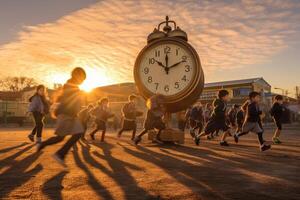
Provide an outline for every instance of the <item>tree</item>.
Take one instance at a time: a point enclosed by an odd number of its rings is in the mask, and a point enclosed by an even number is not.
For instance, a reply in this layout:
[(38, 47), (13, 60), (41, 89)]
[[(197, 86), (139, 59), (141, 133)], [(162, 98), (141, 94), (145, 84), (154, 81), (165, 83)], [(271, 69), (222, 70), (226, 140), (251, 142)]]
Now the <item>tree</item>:
[(5, 91), (9, 91), (16, 92), (21, 91), (27, 88), (33, 87), (37, 85), (36, 81), (32, 78), (26, 77), (7, 77), (1, 80), (0, 81), (0, 90)]

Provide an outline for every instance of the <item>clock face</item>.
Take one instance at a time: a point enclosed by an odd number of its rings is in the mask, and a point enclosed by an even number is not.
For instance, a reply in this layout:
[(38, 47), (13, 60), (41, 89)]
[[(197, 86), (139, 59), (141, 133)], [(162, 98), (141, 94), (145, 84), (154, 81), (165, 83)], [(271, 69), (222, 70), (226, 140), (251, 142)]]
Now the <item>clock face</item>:
[(137, 68), (140, 81), (143, 86), (152, 93), (156, 94), (157, 93), (162, 94), (168, 96), (176, 95), (184, 91), (192, 84), (195, 77), (196, 71), (196, 60), (191, 50), (185, 45), (181, 43), (172, 41), (162, 41), (150, 46), (146, 49), (144, 51), (140, 58), (140, 61)]

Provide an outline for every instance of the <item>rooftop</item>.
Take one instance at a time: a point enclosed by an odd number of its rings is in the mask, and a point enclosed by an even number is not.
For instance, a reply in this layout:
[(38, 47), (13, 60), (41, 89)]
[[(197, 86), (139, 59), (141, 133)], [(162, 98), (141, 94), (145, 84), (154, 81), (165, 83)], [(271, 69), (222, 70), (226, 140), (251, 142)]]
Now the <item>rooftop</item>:
[(239, 84), (243, 84), (254, 83), (258, 81), (262, 81), (266, 83), (267, 85), (272, 86), (261, 77), (257, 77), (255, 78), (244, 79), (236, 80), (225, 81), (219, 82), (205, 83), (204, 87), (207, 88), (205, 87), (209, 87), (226, 86)]

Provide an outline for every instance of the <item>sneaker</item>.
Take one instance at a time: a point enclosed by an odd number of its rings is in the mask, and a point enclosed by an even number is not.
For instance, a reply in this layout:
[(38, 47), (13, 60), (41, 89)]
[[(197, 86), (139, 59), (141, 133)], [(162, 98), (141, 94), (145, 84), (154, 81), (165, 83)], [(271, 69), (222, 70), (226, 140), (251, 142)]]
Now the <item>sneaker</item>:
[(195, 144), (198, 146), (199, 146), (200, 142), (200, 137), (199, 136), (195, 136), (194, 139)]
[(62, 167), (67, 168), (67, 166), (64, 161), (64, 159), (59, 156), (60, 155), (55, 154), (51, 157), (53, 157), (53, 159), (57, 161)]
[(273, 139), (273, 143), (275, 144), (279, 144), (283, 143), (279, 140), (280, 139), (276, 137), (274, 138)]
[(34, 142), (34, 135), (30, 134), (29, 133), (28, 137), (31, 142)]
[(135, 145), (139, 145), (137, 144), (141, 141), (141, 137), (136, 137), (134, 140)]
[(95, 140), (95, 138), (94, 134), (90, 134), (91, 139), (94, 140)]
[(220, 144), (222, 146), (229, 146), (229, 144), (225, 141), (221, 141)]
[(235, 143), (238, 143), (239, 139), (238, 135), (236, 134), (234, 134), (234, 137), (233, 135)]
[(264, 143), (265, 144), (261, 145), (260, 149), (261, 151), (265, 151), (271, 148), (271, 145), (267, 145)]
[(213, 137), (209, 135), (207, 135), (206, 138), (207, 140), (211, 140)]

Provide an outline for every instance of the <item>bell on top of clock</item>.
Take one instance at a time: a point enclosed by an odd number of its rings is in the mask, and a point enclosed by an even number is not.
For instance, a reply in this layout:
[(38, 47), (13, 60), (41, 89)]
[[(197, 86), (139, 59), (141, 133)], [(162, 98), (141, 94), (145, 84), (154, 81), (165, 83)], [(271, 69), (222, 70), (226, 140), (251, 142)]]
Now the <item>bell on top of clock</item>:
[[(169, 18), (170, 17), (166, 16), (166, 20), (162, 22), (158, 25), (158, 28), (155, 28), (153, 32), (148, 35), (147, 42), (150, 43), (158, 39), (164, 38), (167, 37), (175, 37), (185, 40), (183, 41), (188, 41), (187, 36), (186, 32), (185, 32), (177, 26), (175, 21), (169, 20)], [(164, 24), (164, 26), (162, 29), (162, 31), (160, 27)], [(169, 25), (169, 24), (173, 24), (173, 28)]]
[(188, 41), (187, 33), (181, 29), (180, 30), (179, 26), (177, 26), (176, 29), (175, 29), (168, 33), (168, 36), (171, 37), (177, 37), (182, 39), (186, 41)]
[(157, 29), (156, 27), (153, 32), (148, 35), (147, 39), (148, 43), (149, 43), (155, 40), (166, 37), (166, 33)]

